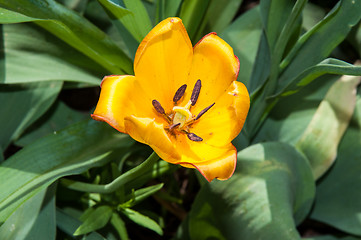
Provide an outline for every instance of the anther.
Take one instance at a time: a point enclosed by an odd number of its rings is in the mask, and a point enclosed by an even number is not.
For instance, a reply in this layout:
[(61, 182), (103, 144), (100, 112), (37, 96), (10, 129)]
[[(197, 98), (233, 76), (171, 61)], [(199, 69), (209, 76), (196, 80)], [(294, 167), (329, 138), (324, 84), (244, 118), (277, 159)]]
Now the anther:
[(199, 113), (195, 119), (196, 120), (197, 120), (205, 113), (212, 107), (214, 107), (212, 106), (216, 103), (214, 103), (204, 109)]
[(176, 103), (182, 98), (184, 94), (187, 87), (187, 85), (185, 84), (181, 86), (176, 92), (173, 99), (173, 102)]
[(191, 99), (190, 98), (191, 102), (191, 104), (193, 107), (196, 103), (199, 96), (200, 91), (201, 87), (201, 80), (199, 80), (201, 79), (197, 80), (197, 82), (196, 82), (192, 92)]
[(176, 123), (178, 124), (173, 124), (169, 126), (169, 129), (170, 131), (176, 127), (179, 127), (177, 126), (181, 125), (181, 123)]
[(193, 133), (187, 133), (188, 138), (193, 141), (198, 142), (203, 141), (203, 139), (195, 134)]
[(165, 114), (165, 112), (163, 108), (160, 103), (156, 100), (154, 100), (156, 99), (152, 100), (152, 104), (156, 111), (161, 114)]

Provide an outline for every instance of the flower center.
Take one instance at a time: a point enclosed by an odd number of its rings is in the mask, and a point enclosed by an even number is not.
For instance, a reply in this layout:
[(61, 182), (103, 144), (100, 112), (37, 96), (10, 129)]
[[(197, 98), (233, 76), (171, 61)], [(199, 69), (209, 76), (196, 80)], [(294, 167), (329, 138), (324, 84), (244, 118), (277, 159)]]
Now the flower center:
[[(188, 103), (183, 107), (179, 106), (174, 106), (171, 113), (169, 114), (166, 113), (161, 105), (155, 98), (152, 102), (154, 109), (165, 118), (170, 125), (167, 126), (166, 129), (173, 134), (179, 133), (183, 133), (187, 134), (187, 135), (190, 140), (198, 142), (203, 140), (202, 138), (193, 133), (189, 132), (189, 126), (199, 119), (202, 115), (208, 111), (215, 103), (211, 104), (211, 105), (204, 109), (195, 117), (191, 114), (190, 108), (195, 105), (199, 96), (201, 88), (201, 80), (197, 80), (197, 81), (193, 89), (191, 97)], [(184, 84), (177, 90), (175, 94), (173, 99), (174, 105), (178, 104), (177, 103), (183, 96), (188, 85)]]

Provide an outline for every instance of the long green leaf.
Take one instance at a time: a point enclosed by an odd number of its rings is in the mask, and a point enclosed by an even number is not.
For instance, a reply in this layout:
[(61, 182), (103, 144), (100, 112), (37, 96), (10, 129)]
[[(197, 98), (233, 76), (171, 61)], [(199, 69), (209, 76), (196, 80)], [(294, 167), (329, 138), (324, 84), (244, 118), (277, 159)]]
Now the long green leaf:
[[(217, 181), (203, 186), (191, 209), (188, 226), (191, 239), (273, 239), (292, 240), (301, 239), (296, 229), (296, 224), (300, 223), (307, 215), (311, 208), (315, 192), (315, 185), (310, 167), (306, 159), (294, 148), (288, 144), (277, 142), (271, 142), (254, 145), (239, 152), (236, 172), (227, 182)], [(208, 229), (203, 232), (199, 229)]]
[[(30, 193), (41, 186), (47, 186), (62, 176), (77, 174), (81, 173), (90, 168), (101, 165), (110, 160), (109, 157), (112, 150), (116, 148), (129, 146), (131, 142), (127, 135), (120, 134), (105, 124), (97, 122), (93, 120), (88, 121), (79, 123), (41, 139), (27, 146), (0, 165), (0, 190), (2, 193), (0, 196), (0, 211), (8, 206), (15, 201)], [(0, 214), (0, 223), (8, 217)], [(20, 203), (16, 205), (11, 207), (16, 208)]]
[(144, 6), (140, 0), (123, 0), (124, 7), (117, 3), (119, 1), (111, 0), (98, 0), (102, 5), (110, 13), (110, 17), (115, 19), (121, 22), (124, 26), (138, 42), (141, 42), (142, 40), (151, 29), (152, 27), (148, 14)]
[(360, 221), (361, 211), (361, 191), (358, 190), (361, 188), (361, 177), (360, 179), (361, 166), (360, 162), (361, 156), (361, 95), (358, 94), (355, 111), (348, 128), (340, 144), (337, 157), (334, 166), (329, 170), (328, 174), (323, 177), (317, 187), (316, 202), (312, 213), (311, 218), (325, 223), (343, 231), (354, 235), (361, 236), (361, 225)]
[(0, 135), (0, 148), (6, 149), (10, 142), (17, 139), (29, 125), (42, 116), (55, 100), (60, 92), (62, 85), (61, 80), (56, 82), (47, 82), (27, 84), (5, 85), (0, 85), (0, 102), (3, 102), (0, 106), (0, 125), (3, 127)]
[(101, 79), (107, 72), (105, 69), (81, 53), (37, 26), (28, 23), (26, 24), (13, 24), (3, 25), (3, 39), (4, 45), (2, 49), (4, 55), (3, 60), (4, 73), (1, 77), (0, 82), (8, 84), (17, 83), (24, 83), (55, 80), (58, 81), (71, 81), (87, 83), (93, 85), (99, 85)]
[[(36, 23), (81, 52), (95, 61), (114, 74), (132, 73), (132, 65), (129, 59), (121, 49), (117, 47), (111, 39), (107, 35), (81, 16), (53, 0), (33, 0), (35, 1), (20, 0), (14, 1), (0, 0), (0, 7), (33, 18)], [(38, 21), (38, 19), (42, 19), (42, 21)]]
[(356, 102), (356, 89), (361, 80), (361, 77), (349, 76), (344, 76), (332, 86), (328, 92), (324, 100), (320, 104), (313, 118), (298, 142), (297, 142), (296, 147), (302, 152), (303, 152), (310, 162), (313, 170), (314, 176), (317, 179), (325, 173), (332, 165), (336, 157), (339, 143), (348, 126), (350, 120), (353, 114)]
[(292, 79), (299, 75), (308, 68), (320, 62), (326, 58), (337, 45), (343, 41), (353, 26), (358, 23), (361, 17), (360, 13), (361, 11), (361, 1), (347, 0), (343, 0), (337, 5), (329, 15), (313, 28), (302, 36), (281, 64), (281, 68), (284, 69), (282, 74), (279, 79), (279, 83), (278, 90), (282, 89), (290, 83)]

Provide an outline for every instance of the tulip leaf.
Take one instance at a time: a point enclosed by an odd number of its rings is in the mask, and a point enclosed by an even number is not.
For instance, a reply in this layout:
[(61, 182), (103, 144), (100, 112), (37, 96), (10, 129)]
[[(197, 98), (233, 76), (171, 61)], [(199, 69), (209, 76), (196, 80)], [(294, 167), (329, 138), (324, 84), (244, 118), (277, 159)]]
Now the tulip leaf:
[(39, 25), (87, 56), (109, 71), (114, 74), (132, 73), (132, 64), (130, 60), (122, 50), (104, 33), (87, 20), (78, 14), (53, 0), (33, 0), (35, 1), (20, 0), (14, 1), (0, 0), (0, 7), (32, 18), (41, 19), (41, 21), (35, 21), (35, 23)]
[(108, 10), (108, 13), (111, 13), (110, 17), (115, 19), (121, 22), (124, 26), (138, 42), (141, 42), (144, 37), (145, 37), (152, 27), (148, 14), (144, 6), (140, 0), (123, 0), (123, 6), (119, 4), (117, 0), (98, 0), (104, 8)]
[(304, 131), (310, 122), (320, 103), (324, 98), (328, 90), (336, 80), (340, 77), (336, 75), (324, 75), (319, 78), (292, 95), (282, 97), (277, 103), (268, 116), (254, 138), (252, 143), (255, 143), (267, 141), (279, 141), (288, 143), (294, 145), (298, 142)]
[(5, 223), (1, 225), (0, 230), (0, 235), (2, 239), (25, 239), (30, 230), (36, 221), (38, 215), (41, 209), (41, 206), (46, 193), (46, 189), (44, 189), (31, 198), (25, 203), (21, 206), (9, 217)]
[(45, 111), (50, 107), (57, 97), (61, 89), (62, 85), (61, 80), (56, 82), (42, 82), (29, 84), (1, 85), (0, 92), (0, 102), (2, 103), (0, 106), (0, 123), (2, 130), (0, 136), (0, 148), (6, 149), (10, 142), (18, 138), (24, 131), (27, 127), (44, 114)]
[(277, 0), (273, 1), (260, 1), (260, 13), (264, 28), (267, 38), (270, 49), (274, 48), (282, 30), (290, 15), (293, 7), (296, 1), (294, 0), (291, 1), (287, 0)]
[(347, 128), (356, 104), (356, 86), (361, 82), (361, 77), (357, 76), (343, 76), (340, 80), (335, 83), (330, 89), (324, 99), (321, 103), (308, 126), (298, 142), (296, 143), (296, 147), (302, 152), (303, 152), (310, 162), (313, 170), (314, 176), (317, 179), (325, 173), (332, 165), (336, 157), (339, 143), (343, 135)]
[[(120, 134), (110, 127), (103, 123), (99, 123), (93, 120), (89, 120), (75, 124), (63, 130), (38, 140), (24, 148), (12, 156), (0, 165), (0, 190), (2, 193), (0, 196), (0, 222), (3, 222), (8, 216), (10, 210), (15, 209), (26, 200), (25, 196), (38, 188), (47, 186), (62, 176), (77, 174), (81, 173), (92, 167), (100, 166), (110, 160), (110, 154), (113, 149), (121, 147), (128, 147), (133, 142), (129, 140), (127, 135)], [(2, 211), (5, 207), (7, 211)], [(23, 199), (20, 201), (16, 200)]]
[(247, 86), (251, 85), (250, 79), (252, 68), (254, 64), (260, 40), (261, 32), (262, 27), (259, 15), (259, 9), (260, 8), (256, 7), (243, 14), (239, 17), (220, 34), (223, 39), (233, 47), (235, 54), (239, 59), (240, 63), (240, 68), (239, 73), (238, 80), (242, 82)]
[(29, 22), (33, 21), (40, 20), (35, 18), (29, 17), (19, 13), (7, 10), (8, 9), (0, 8), (0, 22), (3, 24), (16, 23), (25, 22)]
[(211, 31), (213, 31), (219, 33), (223, 32), (226, 27), (230, 25), (240, 6), (243, 1), (244, 0), (219, 0), (217, 1), (212, 1), (210, 4), (207, 14), (208, 17), (207, 22)]
[(238, 157), (237, 168), (233, 176), (227, 181), (215, 181), (210, 184), (205, 184), (195, 200), (190, 213), (188, 226), (191, 239), (287, 239), (294, 240), (300, 238), (295, 225), (301, 222), (307, 215), (311, 208), (315, 192), (315, 185), (310, 167), (306, 159), (293, 147), (287, 144), (278, 142), (269, 142), (251, 146), (239, 152)]
[(357, 76), (361, 75), (361, 66), (355, 66), (346, 62), (337, 59), (329, 58), (324, 60), (318, 64), (308, 68), (290, 81), (290, 83), (274, 95), (277, 96), (282, 95), (284, 96), (292, 94), (298, 91), (303, 87), (309, 84), (320, 76), (327, 74), (350, 75), (357, 75)]
[(309, 238), (301, 238), (304, 240), (360, 240), (361, 238), (357, 238), (352, 236), (343, 237), (339, 238), (331, 235), (326, 235), (322, 236), (318, 236)]
[(182, 19), (183, 23), (186, 28), (191, 40), (195, 40), (197, 41), (200, 39), (194, 39), (196, 36), (198, 29), (200, 26), (204, 15), (205, 15), (210, 2), (210, 0), (184, 0), (181, 7), (180, 14), (180, 18)]
[(29, 144), (40, 138), (52, 133), (55, 131), (58, 131), (72, 124), (89, 118), (89, 114), (85, 114), (74, 110), (68, 107), (67, 105), (60, 101), (57, 101), (49, 110), (46, 114), (33, 125), (29, 127), (21, 137), (21, 138), (16, 141), (16, 145), (20, 146), (24, 146)]
[(106, 72), (106, 70), (90, 59), (44, 30), (34, 25), (28, 23), (26, 24), (13, 24), (3, 25), (4, 57), (3, 56), (4, 72), (0, 80), (1, 83), (24, 83), (55, 80), (60, 81), (70, 81), (87, 83), (93, 85), (99, 85), (102, 77)]
[(290, 52), (285, 58), (281, 64), (283, 71), (278, 81), (279, 82), (278, 91), (288, 85), (295, 77), (299, 75), (308, 68), (319, 63), (327, 57), (337, 45), (343, 41), (353, 26), (358, 23), (361, 17), (360, 13), (361, 9), (361, 1), (348, 0), (344, 0), (339, 2), (329, 14), (320, 22), (310, 30), (301, 36)]
[(122, 207), (121, 212), (125, 215), (131, 220), (139, 225), (149, 229), (159, 234), (159, 235), (163, 235), (163, 232), (160, 226), (155, 221), (148, 217), (136, 211), (129, 208), (123, 208)]
[[(73, 235), (74, 232), (81, 223), (80, 221), (70, 216), (62, 210), (57, 208), (56, 213), (56, 219), (57, 227), (70, 236), (74, 236)], [(107, 240), (97, 232), (93, 232), (83, 237), (82, 240)]]
[(76, 236), (83, 235), (94, 231), (104, 227), (109, 221), (112, 216), (113, 212), (112, 208), (109, 206), (104, 206), (106, 205), (95, 208), (90, 214), (86, 215), (88, 216), (82, 221), (84, 221), (76, 230), (73, 235)]
[(337, 157), (334, 165), (324, 177), (320, 181), (317, 187), (317, 191), (315, 205), (312, 213), (311, 218), (325, 223), (350, 234), (361, 236), (360, 218), (361, 212), (361, 193), (359, 190), (361, 187), (361, 177), (360, 179), (361, 166), (360, 162), (361, 156), (361, 95), (358, 93), (355, 111), (348, 128), (340, 144)]
[(139, 189), (138, 189), (128, 196), (127, 195), (126, 199), (130, 199), (130, 204), (128, 203), (126, 203), (128, 207), (131, 207), (142, 201), (152, 195), (156, 192), (160, 190), (163, 186), (165, 184), (161, 183), (156, 185), (155, 185)]

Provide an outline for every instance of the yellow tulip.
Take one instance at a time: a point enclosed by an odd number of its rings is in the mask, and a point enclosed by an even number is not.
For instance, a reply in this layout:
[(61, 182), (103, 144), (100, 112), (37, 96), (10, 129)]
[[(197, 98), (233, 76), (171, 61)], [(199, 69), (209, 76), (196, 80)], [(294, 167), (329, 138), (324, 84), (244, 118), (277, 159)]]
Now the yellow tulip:
[(104, 121), (119, 131), (128, 134), (137, 141), (148, 145), (164, 160), (173, 164), (179, 164), (185, 167), (198, 169), (207, 180), (211, 182), (214, 178), (225, 180), (232, 176), (236, 166), (237, 151), (231, 142), (241, 131), (249, 109), (250, 101), (247, 89), (241, 82), (236, 81), (239, 70), (239, 60), (234, 54), (233, 49), (223, 40), (214, 33), (207, 34), (193, 47), (182, 21), (178, 18), (169, 18), (164, 20), (151, 30), (141, 43), (136, 53), (134, 63), (134, 76), (127, 75), (119, 76), (107, 76), (102, 80), (100, 99), (92, 116), (95, 120)]

